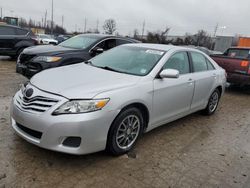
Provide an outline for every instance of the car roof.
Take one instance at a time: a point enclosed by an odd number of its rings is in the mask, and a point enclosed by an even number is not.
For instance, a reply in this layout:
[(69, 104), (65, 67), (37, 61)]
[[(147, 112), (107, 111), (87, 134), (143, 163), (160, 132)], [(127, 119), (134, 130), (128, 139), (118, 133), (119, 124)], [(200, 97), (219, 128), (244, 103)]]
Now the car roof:
[(234, 46), (229, 48), (230, 49), (237, 49), (250, 50), (250, 47), (240, 47)]
[(198, 51), (198, 50), (186, 47), (177, 46), (173, 45), (159, 44), (143, 43), (137, 43), (133, 44), (126, 44), (126, 46), (132, 46), (144, 48), (154, 49), (155, 50), (168, 51), (174, 49), (179, 50), (177, 49), (184, 50), (190, 50), (190, 49), (194, 51)]
[(129, 40), (135, 42), (141, 42), (132, 38), (119, 36), (104, 34), (80, 34), (75, 36), (86, 36), (95, 38), (101, 40), (107, 38), (115, 38)]
[(5, 24), (0, 24), (0, 27), (9, 27), (19, 29), (27, 30), (28, 32), (28, 29), (19, 27), (20, 26), (16, 26), (7, 24), (3, 23)]

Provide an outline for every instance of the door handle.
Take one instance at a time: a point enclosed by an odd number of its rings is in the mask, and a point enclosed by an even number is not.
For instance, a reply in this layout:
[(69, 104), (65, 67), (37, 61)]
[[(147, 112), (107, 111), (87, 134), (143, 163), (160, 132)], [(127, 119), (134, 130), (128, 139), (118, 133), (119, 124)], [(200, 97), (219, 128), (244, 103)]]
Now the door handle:
[(191, 79), (188, 79), (188, 83), (189, 85), (193, 85), (193, 79), (189, 78)]
[(212, 77), (216, 78), (217, 76), (214, 72), (212, 76)]

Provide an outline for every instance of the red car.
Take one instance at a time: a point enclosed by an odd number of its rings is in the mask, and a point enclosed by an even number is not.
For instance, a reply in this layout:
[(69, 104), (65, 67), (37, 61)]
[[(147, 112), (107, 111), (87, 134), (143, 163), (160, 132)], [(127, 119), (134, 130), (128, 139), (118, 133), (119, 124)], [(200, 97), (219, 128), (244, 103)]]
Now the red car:
[(217, 62), (220, 66), (226, 70), (227, 74), (227, 80), (228, 82), (233, 84), (242, 86), (246, 85), (250, 85), (250, 48), (242, 47), (232, 47), (227, 50), (224, 54), (220, 55), (211, 55), (211, 58)]

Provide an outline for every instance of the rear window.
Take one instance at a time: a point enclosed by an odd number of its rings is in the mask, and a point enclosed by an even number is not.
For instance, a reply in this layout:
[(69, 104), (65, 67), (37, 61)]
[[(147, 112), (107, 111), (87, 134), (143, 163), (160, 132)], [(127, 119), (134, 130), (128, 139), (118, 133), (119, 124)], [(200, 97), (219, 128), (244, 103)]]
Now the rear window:
[(1, 27), (0, 25), (0, 35), (15, 35), (15, 31), (14, 28), (3, 26)]
[(249, 57), (249, 50), (247, 49), (230, 49), (228, 50), (226, 55), (233, 58), (243, 58), (245, 59)]

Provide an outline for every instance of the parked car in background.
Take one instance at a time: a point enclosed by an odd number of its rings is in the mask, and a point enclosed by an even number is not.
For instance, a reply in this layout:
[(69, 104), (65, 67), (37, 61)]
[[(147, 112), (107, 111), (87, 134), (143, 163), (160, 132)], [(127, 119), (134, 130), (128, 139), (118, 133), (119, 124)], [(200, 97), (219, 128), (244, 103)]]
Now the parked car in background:
[(59, 44), (64, 41), (72, 37), (71, 35), (58, 35), (60, 36), (56, 36), (55, 38), (58, 42), (58, 44)]
[(226, 70), (227, 74), (227, 81), (232, 84), (239, 85), (239, 86), (250, 85), (250, 48), (246, 47), (233, 47), (226, 50), (225, 54), (219, 55), (211, 55), (211, 58), (217, 62), (220, 66)]
[(143, 133), (202, 109), (205, 114), (210, 115), (216, 111), (220, 99), (224, 92), (226, 80), (225, 70), (220, 67), (208, 56), (198, 50), (167, 45), (147, 44), (127, 44), (115, 48), (93, 58), (88, 62), (70, 66), (47, 70), (36, 75), (15, 94), (11, 108), (11, 122), (16, 133), (29, 142), (43, 148), (73, 154), (86, 154), (100, 151), (105, 149), (115, 155), (123, 154), (131, 150), (135, 145), (139, 137)]
[(124, 44), (131, 43), (135, 43), (140, 42), (133, 39), (122, 37), (113, 36), (98, 34), (83, 34), (71, 38), (55, 46), (51, 45), (42, 45), (26, 49), (19, 57), (17, 61), (17, 72), (20, 73), (29, 78), (35, 74), (41, 71), (46, 69), (78, 63), (86, 61), (95, 56), (105, 51), (117, 46)]
[(205, 47), (200, 46), (196, 46), (190, 45), (185, 47), (188, 47), (193, 48), (199, 50), (208, 55), (217, 54), (223, 54), (220, 52), (211, 50)]
[(43, 34), (38, 34), (36, 35), (39, 42), (39, 44), (43, 44), (47, 45), (50, 44), (54, 45), (58, 44), (58, 41), (54, 39), (51, 35)]
[(13, 58), (15, 58), (27, 47), (33, 46), (37, 44), (37, 41), (34, 34), (33, 34), (31, 30), (25, 29), (18, 27), (10, 25), (4, 24), (0, 24), (0, 55), (5, 56), (9, 56)]

